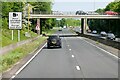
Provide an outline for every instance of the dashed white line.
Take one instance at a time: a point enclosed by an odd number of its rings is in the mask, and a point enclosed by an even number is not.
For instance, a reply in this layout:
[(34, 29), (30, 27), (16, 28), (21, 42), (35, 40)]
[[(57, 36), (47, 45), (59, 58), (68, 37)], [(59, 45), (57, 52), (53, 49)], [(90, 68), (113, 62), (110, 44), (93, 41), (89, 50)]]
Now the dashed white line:
[(81, 70), (79, 66), (76, 66), (76, 68), (77, 70)]
[(42, 47), (42, 48), (38, 50), (34, 56), (25, 64), (15, 73), (16, 74), (12, 76), (10, 80), (14, 78), (15, 78), (15, 76), (19, 74), (30, 62), (34, 59), (43, 48), (43, 46), (44, 48), (47, 43), (45, 43)]
[(72, 59), (73, 58), (76, 56), (72, 55)]
[[(105, 52), (114, 57), (118, 59), (120, 59), (119, 57), (103, 49), (87, 41), (83, 39), (81, 39), (93, 46)], [(80, 39), (79, 36), (78, 38)]]
[(72, 50), (70, 49), (69, 49), (70, 51)]

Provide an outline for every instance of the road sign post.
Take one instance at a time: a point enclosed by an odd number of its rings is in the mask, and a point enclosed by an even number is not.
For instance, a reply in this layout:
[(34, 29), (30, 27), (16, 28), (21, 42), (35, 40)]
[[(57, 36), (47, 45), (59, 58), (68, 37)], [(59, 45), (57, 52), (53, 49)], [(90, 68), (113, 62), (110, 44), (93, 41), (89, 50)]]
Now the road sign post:
[(20, 30), (18, 30), (18, 41), (20, 41)]
[(14, 31), (12, 29), (12, 40), (14, 40)]

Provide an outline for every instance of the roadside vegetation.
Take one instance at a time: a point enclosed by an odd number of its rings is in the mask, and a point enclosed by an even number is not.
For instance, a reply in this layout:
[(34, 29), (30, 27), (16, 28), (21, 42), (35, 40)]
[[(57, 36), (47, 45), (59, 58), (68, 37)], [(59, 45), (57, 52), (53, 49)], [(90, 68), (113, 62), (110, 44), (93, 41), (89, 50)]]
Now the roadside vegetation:
[(72, 18), (66, 18), (68, 19), (62, 18), (61, 20), (57, 20), (56, 23), (57, 26), (62, 27), (66, 26), (68, 27), (72, 26), (70, 27), (76, 27), (81, 25), (81, 24), (80, 20)]
[[(120, 19), (107, 19), (109, 20), (105, 19), (91, 19), (87, 21), (89, 22), (88, 23), (90, 30), (97, 30), (99, 32), (103, 31), (107, 32), (111, 32), (118, 36), (119, 38), (120, 36), (120, 26), (119, 28), (120, 24)], [(101, 14), (105, 13), (105, 11), (113, 11), (119, 13), (120, 16), (120, 1), (116, 2), (117, 1), (113, 2), (112, 2), (107, 5), (106, 8), (102, 9), (97, 9), (96, 12), (99, 12), (97, 13)]]
[[(26, 56), (30, 53), (34, 51), (42, 44), (46, 41), (47, 37), (38, 37), (40, 38), (34, 41), (29, 44), (25, 44), (20, 46), (13, 50), (9, 52), (4, 55), (0, 56), (0, 61), (1, 63), (0, 64), (3, 64), (1, 65), (0, 66), (0, 72), (3, 72), (12, 67), (13, 65)], [(56, 30), (50, 30), (45, 34), (52, 34), (56, 32)]]
[[(37, 34), (37, 30), (36, 32), (35, 28), (37, 24), (37, 19), (30, 19), (30, 22), (31, 24), (28, 24), (28, 21), (25, 17), (28, 13), (28, 5), (27, 7), (28, 3), (30, 6), (30, 10), (31, 8), (32, 13), (36, 13), (41, 11), (42, 13), (42, 11), (46, 13), (50, 13), (52, 10), (51, 11), (52, 3), (53, 2), (48, 1), (50, 2), (42, 2), (35, 0), (35, 2), (25, 2), (27, 3), (20, 1), (22, 2), (2, 2), (2, 21), (0, 19), (0, 22), (2, 22), (2, 29), (1, 28), (2, 32), (1, 30), (2, 37), (1, 35), (2, 39), (2, 41), (0, 42), (2, 45), (2, 47), (18, 42), (17, 38), (18, 34), (17, 36), (17, 30), (14, 30), (14, 40), (10, 40), (12, 39), (12, 33), (8, 26), (9, 26), (9, 25), (8, 21), (9, 23), (8, 17), (9, 19), (9, 12), (23, 12), (23, 28), (20, 30), (21, 34), (20, 32), (21, 37), (20, 37), (22, 42), (22, 40), (24, 40), (32, 38), (38, 36)], [(54, 19), (41, 19), (40, 22), (41, 20), (40, 27), (42, 31), (41, 32), (40, 31), (41, 35), (43, 30), (43, 32), (47, 32), (45, 33), (49, 32), (49, 30), (56, 26), (56, 22), (55, 24), (56, 20)], [(32, 36), (30, 37), (25, 36), (25, 32), (28, 32), (28, 25), (29, 25), (29, 34)]]
[(0, 56), (1, 58), (0, 57), (1, 61), (0, 62), (2, 62), (2, 65), (0, 65), (0, 71), (4, 71), (11, 67), (12, 67), (12, 65), (19, 61), (21, 59), (26, 56), (33, 51), (44, 42), (46, 38), (44, 37), (40, 37), (39, 39), (35, 41), (30, 43), (31, 44), (25, 44), (21, 46), (20, 46), (14, 50), (13, 50), (8, 53), (4, 55)]
[[(25, 40), (39, 36), (39, 34), (37, 34), (35, 28), (37, 24), (37, 19), (30, 19), (31, 24), (29, 24), (27, 23), (29, 23), (25, 17), (25, 15), (26, 15), (28, 11), (27, 4), (29, 4), (31, 6), (31, 10), (34, 11), (40, 11), (51, 12), (51, 8), (52, 2), (48, 1), (49, 2), (37, 2), (37, 0), (34, 2), (26, 2), (28, 3), (23, 2), (2, 2), (2, 20), (0, 20), (1, 24), (2, 22), (2, 26), (1, 33), (2, 41), (0, 41), (0, 44), (2, 44), (2, 47), (7, 46), (14, 43), (14, 44), (18, 42), (17, 37), (18, 37), (17, 32), (17, 30), (14, 30), (14, 40), (11, 40), (12, 33), (10, 29), (8, 28), (9, 24), (8, 22), (9, 22), (8, 16), (9, 18), (9, 12), (23, 12), (23, 18), (24, 20), (22, 26), (23, 24), (23, 28), (20, 31), (21, 38), (21, 42), (23, 40)], [(34, 41), (29, 44), (24, 44), (9, 52), (3, 55), (0, 55), (0, 72), (6, 71), (7, 70), (13, 66), (13, 65), (26, 56), (40, 46), (46, 39), (46, 37), (40, 37), (40, 38)], [(56, 26), (56, 19), (41, 19), (40, 27), (42, 31), (42, 32), (39, 33), (43, 34), (43, 33), (47, 34), (51, 34), (55, 33), (56, 30), (52, 28)], [(28, 32), (28, 25), (29, 25), (29, 34), (32, 36), (30, 37), (25, 36), (25, 33)]]
[[(12, 33), (11, 31), (13, 30), (11, 30), (3, 29), (2, 32), (2, 47), (15, 43), (19, 42), (18, 41), (18, 31), (16, 30), (14, 30), (14, 39), (12, 41), (12, 35), (11, 37)], [(25, 36), (25, 32), (27, 32), (27, 30), (20, 30), (20, 39), (21, 41), (24, 40), (32, 38), (32, 37), (36, 37), (37, 35), (37, 34), (31, 31), (30, 30), (31, 37), (27, 37)]]

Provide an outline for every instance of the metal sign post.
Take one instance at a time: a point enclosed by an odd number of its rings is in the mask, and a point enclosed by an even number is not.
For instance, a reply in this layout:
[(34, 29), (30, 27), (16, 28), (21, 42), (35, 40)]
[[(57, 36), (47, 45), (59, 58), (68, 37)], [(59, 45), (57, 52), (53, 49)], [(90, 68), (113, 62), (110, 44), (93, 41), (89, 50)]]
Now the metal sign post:
[(20, 41), (20, 30), (18, 30), (18, 41)]
[(14, 33), (12, 29), (12, 40), (14, 40)]

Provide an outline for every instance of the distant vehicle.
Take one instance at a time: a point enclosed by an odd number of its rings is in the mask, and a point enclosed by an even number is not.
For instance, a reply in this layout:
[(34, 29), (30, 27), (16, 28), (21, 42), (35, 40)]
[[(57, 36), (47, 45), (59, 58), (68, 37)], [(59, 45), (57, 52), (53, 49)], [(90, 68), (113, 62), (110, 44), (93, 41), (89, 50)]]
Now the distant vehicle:
[(60, 27), (58, 31), (62, 31), (62, 27)]
[(115, 40), (116, 37), (115, 36), (113, 33), (108, 33), (107, 35), (107, 39), (114, 40)]
[(64, 26), (63, 29), (64, 27), (64, 29), (68, 27)]
[(62, 31), (62, 29), (57, 30), (60, 31)]
[(103, 14), (108, 15), (119, 15), (119, 13), (112, 11), (107, 11)]
[(104, 37), (108, 35), (107, 34), (105, 31), (102, 31), (101, 30), (100, 35)]
[(47, 48), (56, 47), (57, 47), (61, 48), (62, 46), (61, 42), (61, 38), (57, 35), (51, 35), (53, 36), (49, 36), (49, 38), (47, 40)]
[(93, 34), (97, 34), (97, 31), (95, 30), (92, 31)]
[(91, 30), (89, 29), (88, 28), (87, 33), (91, 33)]
[(76, 15), (86, 15), (87, 13), (83, 11), (79, 10), (80, 11), (76, 11)]

